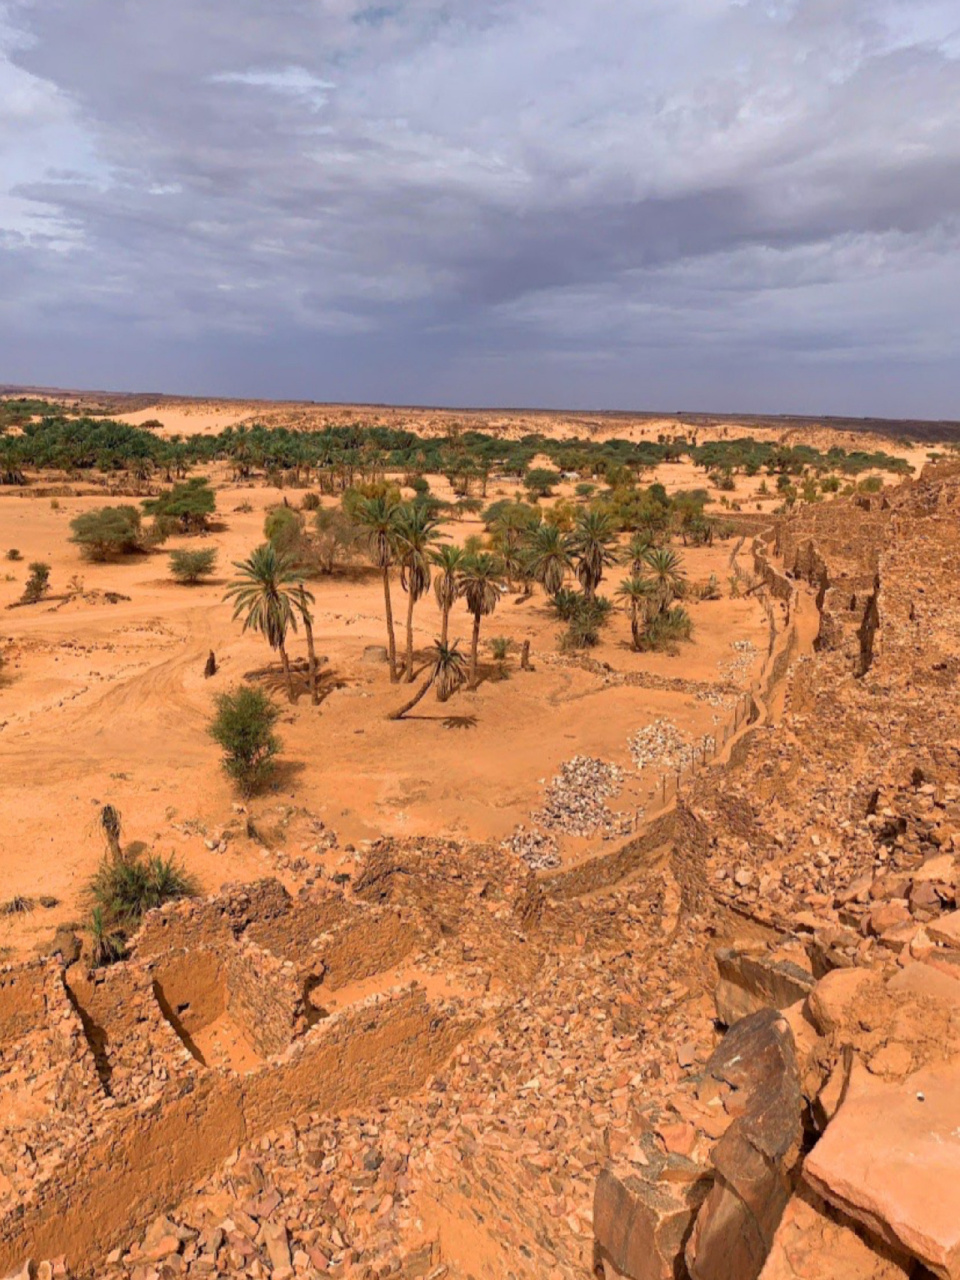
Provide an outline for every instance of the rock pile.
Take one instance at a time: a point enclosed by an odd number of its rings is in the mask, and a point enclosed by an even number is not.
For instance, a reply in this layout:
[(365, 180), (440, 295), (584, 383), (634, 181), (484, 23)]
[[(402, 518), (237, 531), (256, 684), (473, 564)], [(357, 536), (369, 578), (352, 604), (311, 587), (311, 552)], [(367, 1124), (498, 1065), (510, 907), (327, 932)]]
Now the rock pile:
[(633, 828), (632, 816), (611, 811), (604, 801), (620, 792), (624, 772), (617, 766), (594, 757), (578, 755), (561, 765), (560, 771), (548, 785), (543, 806), (531, 815), (534, 823), (543, 828), (569, 835), (586, 836), (601, 833), (606, 837), (628, 833)]
[(511, 836), (501, 843), (501, 847), (520, 858), (533, 870), (545, 870), (560, 866), (561, 862), (556, 839), (548, 833), (538, 829), (530, 829), (519, 823)]
[(658, 718), (632, 736), (628, 744), (631, 755), (638, 769), (655, 768), (662, 772), (678, 772), (688, 769), (695, 759), (701, 759), (705, 751), (709, 757), (715, 750), (715, 741), (710, 734), (700, 741), (694, 743), (669, 720)]

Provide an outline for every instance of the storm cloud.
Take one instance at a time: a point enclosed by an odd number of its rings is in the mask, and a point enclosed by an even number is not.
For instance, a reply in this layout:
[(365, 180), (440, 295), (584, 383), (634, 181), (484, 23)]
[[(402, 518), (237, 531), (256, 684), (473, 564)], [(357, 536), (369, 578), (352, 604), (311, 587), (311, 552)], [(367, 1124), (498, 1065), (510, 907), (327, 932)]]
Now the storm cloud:
[(405, 0), (382, 4), (334, 0), (0, 0), (0, 381), (226, 394), (417, 402), (960, 416), (960, 17), (955, 0)]

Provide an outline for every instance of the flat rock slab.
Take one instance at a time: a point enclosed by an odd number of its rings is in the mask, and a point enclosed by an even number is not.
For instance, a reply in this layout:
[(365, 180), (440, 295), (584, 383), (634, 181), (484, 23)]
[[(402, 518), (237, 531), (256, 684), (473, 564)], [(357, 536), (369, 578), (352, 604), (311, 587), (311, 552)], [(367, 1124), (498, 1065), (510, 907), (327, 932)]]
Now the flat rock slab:
[(927, 923), (927, 933), (932, 940), (944, 946), (955, 948), (960, 948), (960, 911), (954, 911)]
[(951, 1063), (922, 1070), (898, 1084), (877, 1086), (868, 1093), (849, 1096), (804, 1164), (804, 1179), (818, 1194), (892, 1245), (919, 1259), (944, 1280), (960, 1280), (960, 1058)]
[(953, 1008), (960, 1008), (960, 980), (949, 975), (941, 970), (922, 962), (912, 962), (896, 973), (887, 985), (889, 990), (896, 993), (903, 992), (932, 999)]
[(894, 1280), (907, 1280), (913, 1268), (912, 1262), (895, 1259), (881, 1243), (874, 1245), (861, 1238), (849, 1222), (838, 1221), (827, 1213), (822, 1201), (808, 1192), (805, 1198), (795, 1195), (787, 1205), (759, 1280)]

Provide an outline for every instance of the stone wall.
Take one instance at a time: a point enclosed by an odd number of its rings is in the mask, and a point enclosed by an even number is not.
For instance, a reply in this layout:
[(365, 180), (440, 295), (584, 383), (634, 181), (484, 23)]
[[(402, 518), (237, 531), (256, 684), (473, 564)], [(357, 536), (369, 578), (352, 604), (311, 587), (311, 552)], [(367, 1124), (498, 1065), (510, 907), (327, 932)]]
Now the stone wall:
[(239, 1145), (306, 1111), (338, 1111), (399, 1097), (421, 1085), (442, 1064), (474, 1024), (460, 1015), (458, 1007), (430, 1004), (418, 988), (389, 999), (374, 998), (323, 1021), (274, 1061), (243, 1077), (209, 1072), (191, 1075), (188, 1088), (175, 1087), (118, 1112), (49, 1177), (38, 1181), (0, 1220), (0, 1272), (16, 1270), (26, 1256), (47, 1257), (66, 1253), (78, 1274), (91, 1270), (122, 1237), (178, 1201), (196, 1181), (206, 1176)]

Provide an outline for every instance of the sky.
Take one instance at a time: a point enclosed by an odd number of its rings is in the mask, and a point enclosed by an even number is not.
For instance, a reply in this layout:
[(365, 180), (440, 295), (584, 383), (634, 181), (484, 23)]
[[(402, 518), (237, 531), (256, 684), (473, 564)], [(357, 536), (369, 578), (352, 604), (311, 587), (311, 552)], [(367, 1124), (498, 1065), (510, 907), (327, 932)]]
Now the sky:
[(404, 403), (960, 418), (960, 2), (953, 0), (267, 0), (0, 0), (0, 383), (232, 396)]

